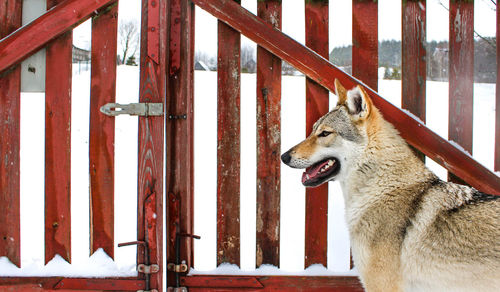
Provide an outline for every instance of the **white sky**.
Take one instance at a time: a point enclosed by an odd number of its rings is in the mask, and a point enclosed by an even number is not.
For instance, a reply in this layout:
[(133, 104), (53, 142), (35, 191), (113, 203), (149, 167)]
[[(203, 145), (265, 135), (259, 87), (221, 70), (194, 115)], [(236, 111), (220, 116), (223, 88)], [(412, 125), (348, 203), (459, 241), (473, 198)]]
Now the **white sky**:
[[(352, 25), (352, 0), (330, 0), (329, 11), (330, 31), (329, 35), (330, 45), (330, 50), (335, 47), (348, 45), (352, 43), (351, 29)], [(379, 40), (393, 39), (401, 40), (401, 1), (395, 0), (379, 0)], [(304, 43), (305, 34), (304, 29), (304, 0), (282, 0), (282, 30), (287, 34), (298, 41)], [(217, 51), (217, 22), (214, 17), (197, 7), (196, 12), (196, 50), (203, 51), (215, 56)], [(448, 11), (439, 4), (440, 0), (427, 0), (427, 40), (448, 40)], [(475, 0), (475, 30), (483, 36), (494, 36), (496, 27), (496, 13), (491, 0)], [(140, 19), (140, 0), (122, 0), (119, 4), (119, 19)], [(74, 33), (75, 44), (84, 47), (89, 47), (90, 23), (86, 22), (76, 29)], [(257, 0), (242, 0), (242, 6), (256, 15)], [(243, 44), (251, 42), (243, 36), (242, 40)], [(447, 8), (449, 1), (441, 0)]]

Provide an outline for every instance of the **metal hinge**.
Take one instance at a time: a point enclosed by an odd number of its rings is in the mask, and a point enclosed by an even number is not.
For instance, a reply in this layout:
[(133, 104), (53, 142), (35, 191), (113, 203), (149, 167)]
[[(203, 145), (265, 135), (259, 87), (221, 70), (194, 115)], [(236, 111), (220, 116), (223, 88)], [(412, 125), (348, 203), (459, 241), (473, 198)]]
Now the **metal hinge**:
[(170, 271), (177, 273), (183, 273), (187, 272), (188, 268), (185, 262), (186, 261), (182, 261), (182, 263), (180, 264), (169, 263), (167, 266), (167, 270)]
[(150, 265), (140, 264), (137, 267), (137, 271), (144, 274), (151, 274), (159, 272), (159, 265), (155, 264)]
[(100, 108), (101, 112), (109, 116), (115, 116), (123, 114), (133, 115), (140, 116), (163, 116), (163, 103), (135, 103), (125, 104), (111, 103), (107, 103)]

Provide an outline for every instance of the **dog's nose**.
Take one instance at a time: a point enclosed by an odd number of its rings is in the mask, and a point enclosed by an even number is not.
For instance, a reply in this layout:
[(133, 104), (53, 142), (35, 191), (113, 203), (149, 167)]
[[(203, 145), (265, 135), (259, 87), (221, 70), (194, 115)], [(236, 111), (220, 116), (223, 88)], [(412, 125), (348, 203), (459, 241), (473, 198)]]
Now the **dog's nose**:
[(283, 162), (283, 163), (287, 164), (291, 161), (291, 157), (290, 153), (289, 155), (290, 151), (289, 151), (285, 152), (285, 153), (281, 155), (281, 159)]

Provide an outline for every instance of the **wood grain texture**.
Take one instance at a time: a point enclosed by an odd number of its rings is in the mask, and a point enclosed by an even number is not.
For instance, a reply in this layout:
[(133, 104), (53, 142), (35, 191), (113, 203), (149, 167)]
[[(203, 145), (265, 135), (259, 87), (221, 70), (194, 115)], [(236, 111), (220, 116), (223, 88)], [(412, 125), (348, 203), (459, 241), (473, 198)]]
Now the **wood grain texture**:
[(353, 76), (361, 80), (367, 85), (376, 91), (378, 86), (378, 2), (370, 0), (353, 0), (352, 8), (353, 18), (353, 32), (352, 39), (353, 43), (352, 50), (352, 68)]
[[(467, 151), (472, 154), (472, 148), (473, 130), (472, 126), (473, 108), (473, 85), (474, 63), (474, 1), (462, 0), (455, 1), (450, 1), (449, 26), (450, 30), (449, 57), (449, 115), (448, 138), (450, 141), (454, 141), (460, 145)], [(464, 183), (462, 179), (457, 178), (453, 173), (449, 173), (449, 180), (459, 183)]]
[(90, 225), (90, 242), (91, 254), (101, 247), (112, 259), (114, 256), (114, 134), (115, 118), (101, 113), (99, 109), (103, 104), (115, 102), (117, 35), (118, 5), (114, 3), (104, 8), (92, 20), (91, 85), (89, 157), (90, 181), (90, 214), (91, 218)]
[[(19, 267), (21, 263), (20, 239), (20, 66), (16, 66), (9, 72), (3, 72), (0, 76), (0, 134), (1, 138), (0, 147), (0, 252), (0, 257), (5, 256), (14, 264)], [(21, 26), (22, 2), (15, 0), (7, 0), (0, 3), (0, 39), (6, 36)], [(0, 60), (2, 59), (0, 52)]]
[[(167, 80), (166, 123), (166, 190), (169, 200), (167, 215), (167, 262), (175, 263), (175, 243), (176, 231), (189, 234), (193, 234), (193, 198), (194, 186), (193, 159), (194, 155), (193, 148), (194, 104), (193, 100), (194, 50), (193, 44), (194, 36), (194, 6), (190, 1), (172, 0), (169, 2), (169, 14), (168, 18), (169, 36)], [(182, 238), (180, 245), (181, 259), (186, 261), (187, 267), (193, 267), (193, 238)], [(168, 271), (166, 280), (170, 283), (175, 283), (175, 273)], [(177, 116), (186, 114), (186, 119), (169, 119), (169, 115)]]
[(217, 146), (217, 265), (224, 263), (240, 264), (240, 162), (240, 80), (241, 76), (240, 51), (240, 34), (235, 30), (219, 20), (218, 25), (218, 86), (217, 90), (218, 96), (217, 109), (218, 123)]
[[(426, 0), (402, 1), (402, 43), (401, 47), (402, 51), (402, 100), (401, 107), (408, 110), (422, 121), (426, 122), (426, 67), (427, 63), (426, 50)], [(419, 151), (415, 151), (421, 160), (425, 162), (425, 155)]]
[[(110, 3), (116, 2), (118, 0), (95, 0), (91, 1), (71, 0), (67, 0), (56, 7), (20, 29), (16, 31), (0, 42), (0, 73), (12, 66), (20, 62), (47, 44), (49, 41), (70, 30), (77, 25), (92, 16), (94, 12)], [(10, 1), (3, 1), (1, 5), (4, 9), (12, 7), (8, 5), (21, 5), (19, 4), (6, 4)], [(15, 13), (7, 16), (8, 18), (17, 17)], [(22, 1), (13, 1), (17, 3)], [(3, 37), (7, 36), (8, 34), (3, 35)], [(9, 32), (13, 31), (4, 30)]]
[[(162, 285), (163, 263), (163, 164), (164, 138), (164, 116), (158, 117), (139, 117), (139, 134), (138, 183), (138, 239), (147, 242), (149, 247), (149, 253), (145, 253), (144, 247), (138, 245), (138, 263), (158, 264), (160, 268), (159, 272), (151, 275), (149, 289), (161, 289)], [(167, 1), (154, 1), (142, 0), (141, 38), (140, 85), (139, 102), (146, 102), (165, 103), (165, 98), (160, 92), (165, 91), (166, 50), (167, 40), (166, 35)]]
[(344, 72), (324, 58), (267, 24), (251, 13), (227, 0), (191, 0), (200, 7), (231, 26), (250, 39), (282, 59), (286, 61), (306, 75), (331, 91), (335, 92), (334, 82), (336, 77), (346, 88), (351, 88), (357, 85), (363, 86), (372, 99), (374, 104), (381, 112), (386, 120), (393, 124), (407, 142), (444, 167), (456, 174), (477, 189), (487, 193), (500, 195), (500, 180), (498, 176), (467, 155), (421, 123), (384, 99), (379, 94), (359, 80)]
[(402, 6), (402, 43), (401, 47), (402, 51), (402, 108), (405, 108), (425, 122), (426, 106), (426, 13), (426, 0), (414, 0), (412, 1), (403, 1)]
[[(328, 219), (328, 184), (324, 184), (314, 188), (306, 188), (305, 219), (305, 268), (315, 264), (321, 264), (326, 267), (327, 265), (327, 241)], [(305, 28), (306, 46), (310, 48), (317, 53), (327, 60), (329, 55), (328, 32), (328, 26), (329, 22), (328, 15), (328, 1), (316, 0), (313, 1), (305, 0)], [(306, 82), (306, 136), (310, 135), (314, 124), (318, 119), (329, 111), (329, 91), (311, 79), (307, 77)]]
[[(280, 182), (281, 112), (281, 60), (261, 47), (257, 47), (257, 86), (256, 90), (257, 102), (257, 180), (256, 248), (256, 268), (264, 264), (269, 264), (279, 267), (280, 259)], [(277, 29), (281, 29), (281, 0), (276, 0), (258, 1), (257, 15)]]
[(188, 287), (189, 291), (207, 291), (208, 288), (211, 291), (282, 291), (286, 292), (311, 291), (348, 292), (360, 292), (364, 291), (357, 277), (338, 277), (316, 276), (243, 276), (211, 275), (209, 276), (201, 275), (190, 276), (182, 277), (181, 282), (182, 285)]
[[(48, 263), (57, 254), (67, 261), (71, 263), (71, 96), (72, 74), (72, 32), (70, 31), (53, 40), (46, 48), (45, 123), (45, 263)], [(63, 0), (51, 0), (46, 2), (48, 11), (59, 3)]]
[(2, 277), (0, 280), (0, 291), (11, 291), (16, 292), (23, 291), (27, 291), (31, 292), (36, 291), (78, 291), (82, 290), (93, 291), (136, 291), (144, 288), (144, 281), (138, 280), (134, 278), (101, 278), (97, 279), (85, 278), (74, 278), (52, 277)]

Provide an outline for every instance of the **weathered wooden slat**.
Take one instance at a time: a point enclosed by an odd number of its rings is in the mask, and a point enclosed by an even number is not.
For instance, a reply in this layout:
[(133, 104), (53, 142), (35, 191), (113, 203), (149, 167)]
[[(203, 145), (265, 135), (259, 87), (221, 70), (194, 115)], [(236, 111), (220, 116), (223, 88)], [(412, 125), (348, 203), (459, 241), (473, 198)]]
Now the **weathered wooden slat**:
[[(281, 60), (261, 47), (257, 47), (257, 88), (256, 92), (257, 100), (257, 186), (256, 243), (256, 266), (258, 267), (264, 264), (279, 266), (280, 258), (280, 180), (281, 112)], [(278, 29), (281, 29), (281, 0), (267, 0), (258, 2), (257, 10), (258, 16)]]
[[(328, 206), (328, 184), (324, 184), (318, 187), (306, 189), (305, 233), (305, 267), (315, 264), (321, 264), (326, 267), (327, 265), (327, 240)], [(328, 16), (328, 1), (320, 0), (305, 0), (305, 28), (306, 46), (310, 48), (327, 60), (329, 55), (328, 28), (329, 21)], [(314, 124), (318, 119), (329, 111), (329, 91), (311, 79), (306, 78), (306, 137), (310, 134)]]
[(218, 25), (218, 99), (217, 108), (218, 124), (217, 147), (217, 264), (225, 263), (240, 264), (240, 162), (240, 80), (241, 76), (240, 53), (240, 34), (235, 30), (219, 20)]
[(496, 118), (495, 137), (495, 162), (494, 167), (495, 171), (500, 171), (500, 72), (500, 29), (500, 1), (497, 1), (496, 10), (496, 38), (497, 42), (496, 46), (497, 50), (497, 71), (496, 94), (496, 109), (495, 114)]
[(204, 275), (196, 275), (192, 276), (182, 277), (181, 282), (182, 286), (188, 287), (189, 291), (204, 291), (208, 288), (212, 291), (288, 291), (292, 292), (299, 291), (312, 291), (359, 292), (364, 291), (357, 277), (339, 277), (317, 276), (240, 276), (212, 275), (208, 276)]
[[(89, 18), (97, 10), (112, 2), (116, 2), (116, 0), (99, 0), (89, 1), (67, 0), (56, 7), (20, 29), (0, 41), (0, 73), (8, 68), (28, 57), (46, 44), (51, 40), (70, 30), (75, 26)], [(9, 34), (2, 34), (3, 38)], [(10, 17), (18, 17), (14, 15)]]
[[(194, 49), (193, 45), (194, 33), (194, 6), (191, 2), (180, 0), (172, 0), (168, 2), (170, 6), (168, 10), (169, 36), (167, 81), (166, 122), (166, 191), (169, 198), (167, 216), (168, 231), (167, 236), (167, 263), (175, 263), (175, 245), (176, 231), (193, 234), (193, 196), (194, 186), (193, 159), (194, 155), (193, 146), (194, 106), (193, 97), (193, 75)], [(193, 238), (183, 238), (180, 242), (180, 257), (189, 267), (193, 267)], [(168, 271), (166, 280), (170, 283), (175, 283), (175, 273)], [(186, 118), (174, 118), (185, 114)]]
[[(2, 140), (0, 144), (0, 234), (0, 257), (5, 256), (19, 268), (21, 263), (20, 254), (20, 151), (20, 66), (16, 66), (11, 71), (0, 74), (0, 136)], [(15, 0), (6, 0), (0, 6), (0, 38), (4, 37), (21, 26), (22, 2)]]
[[(139, 147), (138, 170), (138, 239), (146, 241), (149, 247), (149, 254), (145, 253), (144, 246), (138, 246), (138, 263), (160, 264), (160, 271), (151, 275), (149, 286), (146, 290), (162, 288), (162, 275), (163, 223), (163, 161), (164, 139), (163, 133), (164, 125), (164, 117), (139, 117)], [(154, 1), (142, 0), (141, 36), (140, 81), (140, 93), (139, 98), (140, 102), (146, 102), (165, 103), (164, 96), (159, 93), (164, 91), (165, 75), (160, 68), (166, 68), (166, 7), (166, 0)]]
[(405, 108), (425, 122), (426, 104), (426, 10), (426, 0), (402, 1), (402, 108)]
[[(402, 108), (406, 109), (425, 122), (426, 114), (426, 0), (402, 1), (402, 97)], [(420, 158), (424, 161), (425, 157), (421, 152), (417, 152)]]
[(114, 132), (115, 118), (102, 114), (99, 109), (103, 104), (115, 102), (117, 35), (118, 6), (116, 2), (100, 10), (98, 15), (93, 18), (92, 23), (91, 84), (90, 125), (89, 153), (90, 175), (90, 214), (91, 218), (90, 227), (90, 242), (91, 254), (101, 247), (112, 259), (114, 255)]
[[(72, 65), (72, 32), (70, 31), (49, 43), (46, 49), (46, 57), (45, 132), (45, 263), (48, 263), (57, 253), (67, 261), (71, 262), (71, 153), (71, 99)], [(47, 5), (48, 10), (59, 4), (63, 0), (48, 0)]]
[[(473, 33), (474, 19), (474, 5), (473, 1), (463, 0), (450, 1), (449, 26), (449, 36), (450, 40), (449, 45), (449, 116), (448, 139), (457, 143), (470, 153), (472, 153), (472, 137), (473, 130), (472, 126), (473, 106), (473, 85), (474, 63), (474, 37)], [(453, 173), (449, 173), (449, 180), (460, 183), (464, 183), (462, 179), (457, 178)]]
[(353, 14), (353, 31), (352, 40), (353, 44), (352, 51), (352, 68), (353, 76), (361, 80), (372, 89), (377, 90), (378, 84), (378, 2), (370, 0), (353, 0), (352, 8)]
[(423, 124), (416, 120), (400, 109), (391, 104), (362, 82), (339, 69), (324, 58), (277, 30), (274, 30), (271, 26), (249, 12), (228, 0), (191, 0), (200, 7), (231, 26), (255, 42), (282, 59), (286, 61), (309, 77), (333, 92), (335, 91), (334, 82), (336, 77), (347, 89), (359, 84), (363, 86), (371, 97), (376, 107), (383, 113), (384, 117), (396, 127), (404, 139), (410, 144), (441, 165), (454, 173), (479, 190), (487, 193), (500, 195), (500, 180), (498, 176), (464, 153), (459, 149), (433, 132)]

